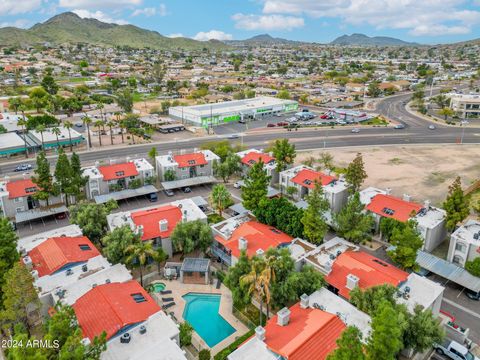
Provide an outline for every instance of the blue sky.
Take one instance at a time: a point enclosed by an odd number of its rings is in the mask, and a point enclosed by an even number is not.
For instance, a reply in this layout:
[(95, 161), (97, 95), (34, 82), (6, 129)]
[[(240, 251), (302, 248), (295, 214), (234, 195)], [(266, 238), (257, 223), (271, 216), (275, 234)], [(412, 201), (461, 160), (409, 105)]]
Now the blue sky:
[(0, 0), (0, 26), (14, 26), (27, 28), (38, 22), (42, 22), (54, 15), (66, 11), (73, 11), (82, 17), (92, 17), (103, 21), (124, 24), (128, 23), (156, 31), (168, 36), (183, 36), (203, 40), (214, 38), (221, 40), (230, 39), (242, 39), (263, 33), (294, 40), (328, 42), (341, 35), (358, 32), (373, 36), (379, 35), (396, 37), (406, 40), (424, 43), (441, 43), (480, 38), (480, 0)]

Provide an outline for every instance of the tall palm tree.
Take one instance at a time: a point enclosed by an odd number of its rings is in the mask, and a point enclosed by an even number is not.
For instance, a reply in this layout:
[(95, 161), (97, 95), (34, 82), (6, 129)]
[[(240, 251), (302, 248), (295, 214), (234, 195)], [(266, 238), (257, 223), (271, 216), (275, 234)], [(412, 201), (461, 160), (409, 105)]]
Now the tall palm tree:
[(157, 251), (153, 247), (152, 242), (147, 242), (141, 241), (128, 246), (125, 250), (125, 252), (127, 255), (126, 261), (132, 267), (138, 267), (140, 271), (140, 282), (143, 287), (143, 271), (145, 266), (150, 258), (155, 259), (159, 256)]
[(25, 108), (23, 105), (19, 105), (20, 109), (22, 112), (22, 118), (18, 120), (17, 124), (22, 127), (22, 132), (23, 136), (25, 153), (25, 157), (28, 158), (28, 150), (26, 136), (26, 131), (25, 126), (26, 128), (27, 122), (25, 116)]
[(45, 150), (44, 147), (44, 138), (43, 134), (46, 129), (45, 125), (39, 125), (36, 127), (36, 131), (40, 133), (41, 135), (41, 146), (43, 151)]
[(96, 108), (99, 110), (100, 110), (100, 114), (102, 122), (104, 119), (103, 115), (104, 103), (101, 101), (100, 100), (97, 104)]
[(71, 136), (71, 130), (73, 126), (73, 123), (67, 120), (67, 121), (64, 122), (64, 126), (68, 131), (69, 137), (70, 151), (73, 152), (73, 146)]
[(97, 120), (99, 121), (95, 121), (94, 125), (97, 127), (99, 140), (99, 145), (102, 146), (101, 136), (101, 134), (102, 136), (101, 131), (102, 133), (101, 128), (103, 124), (103, 121), (101, 120)]
[(230, 192), (228, 190), (223, 184), (217, 184), (213, 186), (212, 191), (210, 195), (209, 201), (213, 208), (217, 210), (219, 215), (221, 216), (226, 207), (230, 206), (233, 203)]
[(89, 148), (91, 148), (91, 142), (90, 125), (92, 124), (92, 120), (90, 117), (89, 118), (85, 112), (85, 115), (82, 120), (84, 125), (87, 127), (88, 140)]
[(120, 121), (118, 122), (121, 132), (122, 145), (124, 142), (124, 128), (125, 130), (124, 122), (122, 121)]
[(59, 127), (56, 126), (52, 128), (51, 131), (56, 137), (57, 149), (58, 151), (60, 147), (59, 141), (59, 138), (58, 138), (61, 133), (61, 131)]
[(110, 131), (110, 135), (111, 145), (113, 145), (113, 135), (112, 128), (116, 125), (115, 122), (111, 121), (109, 121), (107, 122), (107, 126), (108, 126)]

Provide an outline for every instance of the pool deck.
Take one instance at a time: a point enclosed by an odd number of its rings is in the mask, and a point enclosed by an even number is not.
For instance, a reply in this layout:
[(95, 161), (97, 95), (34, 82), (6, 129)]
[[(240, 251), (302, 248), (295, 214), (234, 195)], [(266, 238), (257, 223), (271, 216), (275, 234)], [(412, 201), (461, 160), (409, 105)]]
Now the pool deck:
[(232, 314), (233, 304), (232, 296), (230, 290), (222, 284), (220, 289), (216, 289), (214, 285), (188, 284), (184, 284), (177, 280), (162, 280), (166, 285), (165, 290), (171, 290), (172, 294), (163, 295), (159, 293), (152, 294), (160, 305), (162, 304), (161, 297), (173, 297), (176, 304), (165, 311), (168, 313), (173, 312), (175, 316), (179, 321), (183, 321), (183, 314), (186, 303), (183, 297), (186, 293), (221, 294), (219, 313), (236, 331), (211, 349), (195, 331), (192, 337), (192, 343), (196, 349), (210, 349), (212, 356), (214, 355), (233, 342), (239, 337), (246, 333), (249, 329), (239, 320)]

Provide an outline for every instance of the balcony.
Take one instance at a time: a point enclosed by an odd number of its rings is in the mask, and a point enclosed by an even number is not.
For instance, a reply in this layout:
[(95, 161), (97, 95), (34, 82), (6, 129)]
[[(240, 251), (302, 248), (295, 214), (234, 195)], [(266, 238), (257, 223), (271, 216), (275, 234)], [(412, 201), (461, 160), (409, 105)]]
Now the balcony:
[(212, 245), (211, 247), (212, 255), (213, 255), (221, 259), (222, 262), (229, 266), (231, 266), (231, 255), (230, 255), (220, 248), (220, 247)]

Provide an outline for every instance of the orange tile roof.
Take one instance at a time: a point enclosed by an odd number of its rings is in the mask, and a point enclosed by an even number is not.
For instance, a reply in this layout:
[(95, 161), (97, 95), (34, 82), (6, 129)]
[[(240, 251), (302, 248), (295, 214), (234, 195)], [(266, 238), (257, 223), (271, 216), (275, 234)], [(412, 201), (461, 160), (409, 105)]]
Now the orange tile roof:
[(339, 290), (340, 295), (348, 299), (350, 291), (346, 286), (347, 275), (352, 274), (358, 277), (359, 281), (358, 285), (361, 289), (365, 289), (379, 285), (390, 284), (397, 287), (403, 282), (407, 280), (408, 273), (390, 264), (386, 263), (367, 253), (359, 251), (346, 251), (337, 257), (333, 264), (331, 272), (324, 278), (328, 283)]
[[(146, 241), (160, 237), (165, 238), (169, 237), (178, 222), (180, 222), (182, 218), (182, 212), (179, 207), (172, 205), (168, 205), (160, 207), (131, 213), (131, 217), (136, 226), (143, 225), (143, 231), (142, 240)], [(159, 222), (165, 218), (168, 222), (167, 231), (160, 231)]]
[(178, 167), (182, 168), (183, 167), (188, 167), (208, 164), (207, 160), (205, 158), (204, 154), (200, 152), (201, 153), (193, 153), (181, 155), (178, 155), (174, 156), (174, 160), (178, 163)]
[(253, 165), (261, 160), (264, 164), (267, 164), (271, 162), (275, 161), (275, 158), (269, 155), (264, 153), (260, 153), (253, 151), (252, 151), (244, 155), (244, 156), (241, 160), (242, 163), (249, 166), (253, 166)]
[[(422, 209), (422, 205), (413, 202), (409, 202), (393, 196), (381, 194), (377, 194), (371, 201), (367, 206), (366, 209), (383, 217), (387, 217), (395, 219), (402, 222), (406, 222), (411, 216), (412, 212), (416, 214)], [(388, 210), (393, 210), (393, 213), (392, 213)]]
[[(37, 270), (40, 276), (50, 275), (70, 264), (86, 262), (91, 258), (101, 255), (96, 248), (86, 236), (80, 236), (78, 237), (56, 237), (48, 239), (30, 251), (28, 255), (32, 259), (33, 269)], [(85, 251), (81, 249), (85, 247)]]
[(6, 188), (9, 193), (9, 199), (11, 199), (28, 196), (29, 195), (33, 195), (38, 189), (37, 184), (33, 183), (31, 179), (24, 179), (26, 180), (11, 181), (6, 184)]
[(103, 176), (103, 180), (107, 181), (112, 180), (124, 178), (132, 176), (136, 176), (139, 174), (135, 165), (133, 162), (126, 162), (126, 163), (107, 165), (103, 166), (99, 166), (98, 169)]
[(298, 303), (290, 307), (290, 322), (285, 326), (281, 326), (277, 324), (277, 315), (270, 319), (265, 327), (266, 334), (265, 343), (269, 349), (289, 360), (301, 360), (308, 359), (323, 360), (337, 347), (336, 341), (346, 327), (344, 323), (336, 316), (321, 310), (310, 308), (302, 309)]
[(333, 176), (327, 175), (321, 172), (314, 171), (310, 169), (303, 169), (298, 172), (296, 176), (291, 179), (292, 182), (311, 189), (315, 188), (315, 181), (317, 181), (323, 186), (325, 186), (337, 179)]
[(293, 238), (271, 226), (266, 225), (255, 221), (249, 221), (241, 224), (232, 234), (230, 238), (226, 240), (218, 236), (216, 238), (219, 242), (223, 244), (226, 248), (230, 250), (232, 255), (238, 258), (240, 256), (240, 252), (238, 244), (239, 238), (242, 237), (247, 240), (247, 254), (250, 258), (255, 255), (257, 250), (260, 249), (266, 251), (270, 248), (277, 247), (282, 244), (287, 244), (292, 242)]
[[(160, 311), (160, 307), (144, 289), (140, 285), (137, 281), (131, 280), (124, 283), (117, 283), (103, 284), (95, 287), (78, 299), (73, 306), (79, 324), (85, 336), (91, 339), (105, 331), (108, 339), (124, 328), (147, 320), (150, 316)], [(132, 295), (138, 295), (146, 300), (141, 302), (136, 302)]]

